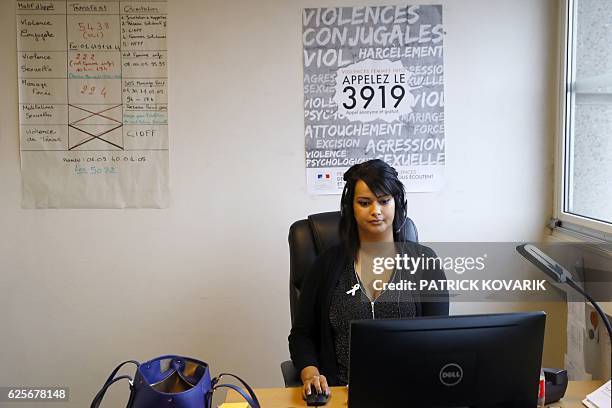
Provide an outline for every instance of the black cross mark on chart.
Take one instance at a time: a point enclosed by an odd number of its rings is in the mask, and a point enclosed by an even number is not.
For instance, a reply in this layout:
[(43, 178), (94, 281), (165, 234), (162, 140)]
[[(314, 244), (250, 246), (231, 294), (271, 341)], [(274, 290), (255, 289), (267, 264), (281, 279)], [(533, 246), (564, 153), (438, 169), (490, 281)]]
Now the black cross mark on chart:
[[(93, 112), (87, 109), (73, 105), (69, 105), (70, 107), (81, 110), (90, 114), (89, 115), (71, 123), (68, 126), (73, 129), (83, 133), (91, 137), (69, 148), (70, 151), (84, 144), (96, 139), (105, 142), (122, 150), (125, 148), (101, 137), (123, 126), (121, 122), (108, 116), (101, 114), (103, 113), (121, 106), (121, 104), (104, 109), (98, 112)], [(96, 134), (87, 131), (82, 128), (78, 127), (78, 123), (93, 117), (97, 117), (102, 118), (117, 124), (114, 128), (108, 129)]]

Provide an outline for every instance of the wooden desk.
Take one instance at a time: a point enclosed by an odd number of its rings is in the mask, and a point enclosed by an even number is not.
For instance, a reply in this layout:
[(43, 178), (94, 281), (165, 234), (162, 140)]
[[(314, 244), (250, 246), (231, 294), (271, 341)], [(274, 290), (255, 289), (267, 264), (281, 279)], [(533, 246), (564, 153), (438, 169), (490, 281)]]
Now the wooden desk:
[[(262, 408), (280, 408), (305, 407), (306, 405), (301, 396), (301, 388), (259, 388), (254, 390), (257, 396)], [(570, 381), (565, 396), (561, 401), (548, 405), (548, 407), (575, 408), (585, 408), (581, 402), (587, 394), (593, 391), (602, 385), (604, 381)], [(324, 407), (328, 408), (347, 407), (348, 397), (348, 392), (346, 387), (331, 387), (332, 396), (328, 402)], [(227, 395), (226, 402), (239, 402), (244, 401), (236, 392), (230, 390)]]

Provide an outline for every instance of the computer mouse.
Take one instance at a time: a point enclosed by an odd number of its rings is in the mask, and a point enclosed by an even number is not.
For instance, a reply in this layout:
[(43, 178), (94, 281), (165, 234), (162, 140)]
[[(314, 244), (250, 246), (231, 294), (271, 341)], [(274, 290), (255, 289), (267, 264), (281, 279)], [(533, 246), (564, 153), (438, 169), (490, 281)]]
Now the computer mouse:
[(314, 392), (306, 396), (306, 400), (307, 406), (321, 406), (326, 404), (331, 396), (332, 395), (327, 395), (324, 393), (320, 393)]

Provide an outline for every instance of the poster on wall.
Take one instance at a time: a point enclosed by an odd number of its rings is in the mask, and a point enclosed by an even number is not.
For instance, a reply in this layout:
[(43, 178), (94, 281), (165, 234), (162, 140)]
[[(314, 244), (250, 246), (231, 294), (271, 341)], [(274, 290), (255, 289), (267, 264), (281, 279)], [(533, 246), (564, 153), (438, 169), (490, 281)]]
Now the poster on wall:
[(445, 163), (443, 44), (442, 5), (398, 5), (394, 6), (308, 8), (303, 10), (302, 19), (305, 145), (307, 186), (309, 194), (340, 194), (344, 185), (343, 173), (354, 164), (378, 158), (395, 167), (408, 192), (427, 192), (440, 190), (443, 183)]
[(82, 208), (167, 207), (169, 202), (168, 108), (167, 93), (166, 1), (80, 1), (47, 0), (43, 1), (16, 1), (21, 172), (22, 176), (22, 207), (27, 208)]

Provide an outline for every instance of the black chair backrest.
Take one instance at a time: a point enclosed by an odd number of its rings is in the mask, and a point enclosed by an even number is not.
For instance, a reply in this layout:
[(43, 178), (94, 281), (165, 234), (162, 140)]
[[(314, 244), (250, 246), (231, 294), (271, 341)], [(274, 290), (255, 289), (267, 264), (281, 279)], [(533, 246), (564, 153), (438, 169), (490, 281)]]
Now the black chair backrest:
[[(290, 301), (291, 321), (293, 325), (296, 306), (300, 295), (302, 282), (318, 255), (330, 247), (340, 243), (339, 231), (340, 211), (314, 214), (305, 219), (294, 222), (289, 229), (290, 267)], [(418, 242), (418, 233), (415, 224), (409, 217), (401, 227), (406, 231), (409, 241)]]

